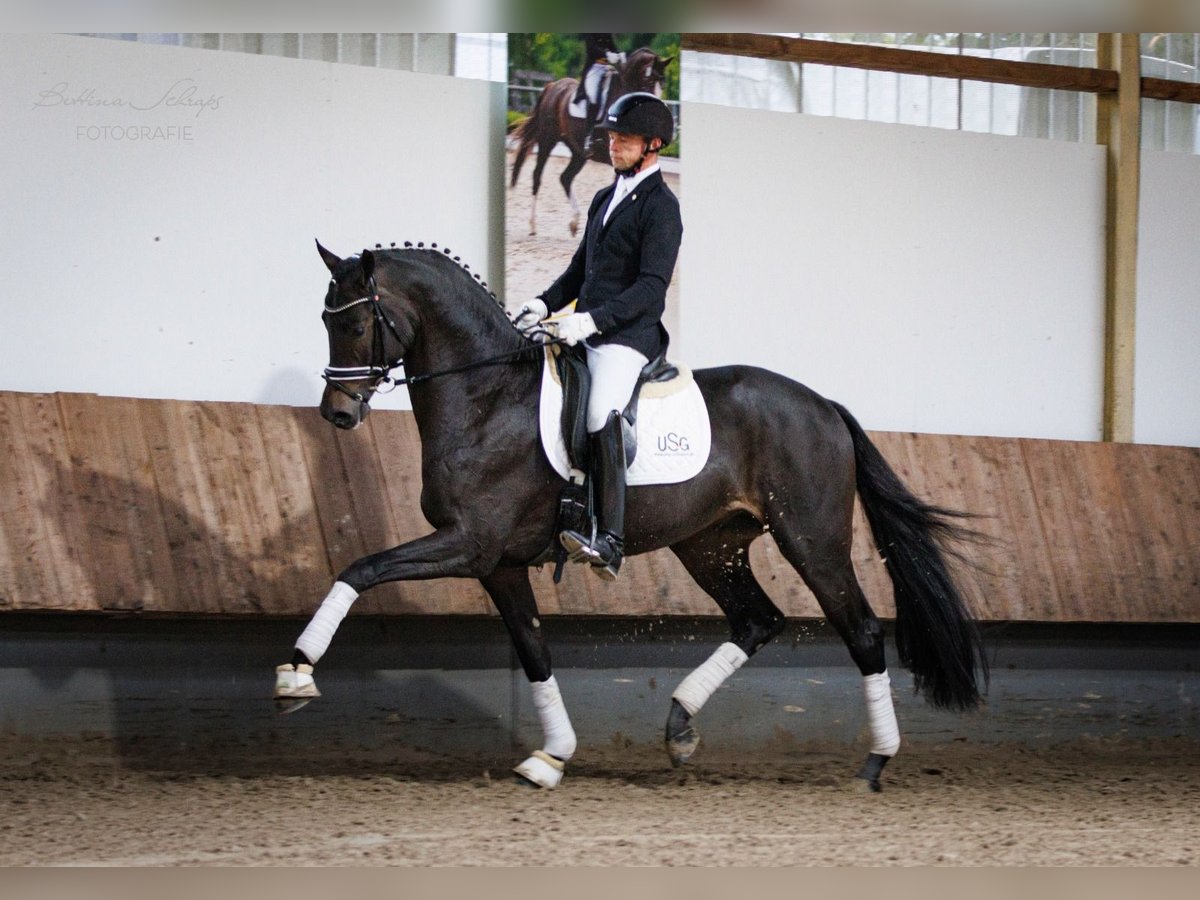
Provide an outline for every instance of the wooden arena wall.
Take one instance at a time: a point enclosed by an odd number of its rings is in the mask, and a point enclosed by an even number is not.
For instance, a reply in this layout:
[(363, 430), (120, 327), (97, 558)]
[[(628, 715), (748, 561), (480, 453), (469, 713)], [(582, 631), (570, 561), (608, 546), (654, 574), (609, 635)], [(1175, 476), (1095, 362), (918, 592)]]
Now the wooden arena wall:
[[(430, 531), (419, 510), (419, 440), (411, 412), (375, 412), (361, 430), (342, 433), (321, 420), (315, 409), (233, 403), (145, 400), (87, 395), (0, 392), (0, 611), (105, 611), (154, 614), (310, 615), (336, 573), (353, 559)], [(995, 542), (971, 553), (984, 569), (973, 579), (973, 604), (984, 620), (1075, 622), (1198, 622), (1200, 613), (1200, 450), (1192, 448), (873, 432), (872, 439), (916, 493), (936, 503), (980, 513), (978, 527)], [(668, 551), (630, 560), (624, 577), (611, 586), (571, 566), (561, 585), (553, 585), (548, 567), (534, 577), (543, 613), (586, 615), (714, 615), (719, 613)], [(357, 614), (490, 614), (491, 606), (478, 584), (461, 579), (384, 586), (363, 596)], [(755, 544), (753, 559), (760, 581), (787, 614), (799, 617), (820, 617), (815, 601), (769, 539)], [(856, 521), (854, 558), (866, 593), (881, 616), (893, 615), (890, 586), (860, 513)]]

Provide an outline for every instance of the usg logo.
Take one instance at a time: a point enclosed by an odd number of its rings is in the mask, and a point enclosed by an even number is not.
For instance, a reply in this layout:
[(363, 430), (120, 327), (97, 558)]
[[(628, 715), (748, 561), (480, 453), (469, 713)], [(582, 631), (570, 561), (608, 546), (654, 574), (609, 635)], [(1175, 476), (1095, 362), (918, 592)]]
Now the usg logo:
[(686, 436), (679, 435), (674, 432), (670, 432), (658, 436), (657, 441), (657, 448), (660, 453), (686, 453), (690, 451), (690, 445)]

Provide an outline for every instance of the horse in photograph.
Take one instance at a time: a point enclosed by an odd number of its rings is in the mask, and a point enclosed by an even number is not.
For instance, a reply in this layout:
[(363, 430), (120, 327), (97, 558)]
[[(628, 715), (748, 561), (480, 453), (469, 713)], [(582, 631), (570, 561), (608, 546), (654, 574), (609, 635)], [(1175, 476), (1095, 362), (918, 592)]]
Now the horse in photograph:
[[(560, 176), (560, 181), (567, 196), (572, 212), (569, 227), (572, 237), (577, 234), (581, 211), (572, 189), (572, 182), (588, 160), (584, 147), (588, 126), (587, 118), (571, 115), (571, 106), (579, 85), (576, 78), (563, 78), (547, 84), (540, 94), (532, 112), (512, 133), (518, 144), (513, 165), (510, 187), (516, 186), (522, 166), (533, 147), (537, 146), (537, 158), (533, 172), (530, 234), (536, 234), (537, 195), (540, 189), (542, 174), (552, 150), (559, 141), (563, 142), (571, 153), (571, 159)], [(643, 47), (628, 53), (625, 64), (616, 66), (604, 105), (605, 109), (623, 94), (642, 91), (662, 96), (666, 67), (674, 57), (660, 57), (648, 48)], [(590, 158), (608, 163), (606, 140), (597, 139), (592, 144)]]
[[(784, 627), (784, 616), (754, 578), (748, 548), (766, 531), (811, 590), (862, 674), (872, 743), (860, 776), (878, 790), (880, 771), (901, 744), (885, 661), (884, 632), (858, 584), (851, 561), (852, 519), (856, 490), (894, 584), (898, 657), (914, 674), (916, 688), (937, 708), (970, 709), (980, 702), (978, 676), (987, 672), (979, 635), (948, 567), (944, 543), (969, 536), (954, 512), (921, 502), (905, 488), (848, 410), (794, 381), (758, 367), (728, 366), (693, 372), (711, 417), (711, 451), (701, 473), (682, 483), (630, 487), (628, 494), (626, 552), (632, 556), (668, 547), (729, 619), (729, 639), (677, 687), (667, 716), (666, 743), (673, 763), (685, 762), (699, 743), (693, 719), (719, 686)], [(423, 247), (367, 252), (343, 259), (317, 245), (332, 277), (324, 303), (331, 358), (319, 411), (333, 425), (348, 430), (363, 422), (373, 393), (402, 362), (422, 445), (422, 511), (434, 530), (425, 536), (359, 559), (344, 569), (301, 637), (292, 664), (280, 666), (276, 695), (283, 702), (317, 696), (312, 670), (358, 594), (389, 581), (457, 577), (480, 580), (505, 623), (531, 687), (546, 743), (516, 770), (531, 783), (556, 786), (577, 744), (556, 679), (527, 568), (545, 561), (556, 545), (556, 510), (563, 482), (539, 446), (539, 394), (543, 349), (516, 329), (494, 297), (446, 251)]]

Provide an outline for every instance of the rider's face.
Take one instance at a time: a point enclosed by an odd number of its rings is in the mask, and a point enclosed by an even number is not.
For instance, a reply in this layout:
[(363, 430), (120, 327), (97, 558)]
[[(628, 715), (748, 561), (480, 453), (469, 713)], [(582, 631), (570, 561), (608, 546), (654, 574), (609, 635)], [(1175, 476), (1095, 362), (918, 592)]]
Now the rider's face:
[(642, 136), (622, 133), (609, 132), (609, 152), (614, 168), (620, 170), (625, 170), (636, 164), (643, 151), (645, 140)]

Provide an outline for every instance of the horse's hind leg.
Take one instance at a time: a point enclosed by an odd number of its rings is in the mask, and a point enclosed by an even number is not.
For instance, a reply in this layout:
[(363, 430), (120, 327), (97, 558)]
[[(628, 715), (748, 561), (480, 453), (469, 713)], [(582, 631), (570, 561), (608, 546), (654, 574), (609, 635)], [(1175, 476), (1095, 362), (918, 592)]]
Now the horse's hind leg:
[(519, 176), (526, 159), (536, 139), (534, 133), (522, 133), (516, 153), (513, 161), (510, 184), (510, 188), (515, 188), (518, 182)]
[(543, 638), (536, 600), (526, 568), (497, 569), (481, 581), (505, 623), (532, 690), (534, 705), (543, 729), (544, 745), (513, 770), (516, 774), (535, 785), (550, 788), (556, 787), (561, 781), (565, 765), (576, 749), (576, 737), (551, 668), (550, 655)]
[(532, 175), (532, 189), (530, 218), (529, 223), (531, 236), (536, 234), (537, 229), (536, 222), (537, 201), (543, 173), (553, 147), (557, 143), (557, 139), (548, 141), (544, 139), (539, 142), (537, 156)]
[(838, 509), (806, 510), (803, 524), (798, 515), (786, 510), (773, 510), (768, 517), (772, 535), (786, 559), (798, 570), (830, 622), (844, 642), (864, 678), (864, 691), (871, 737), (868, 759), (858, 774), (874, 792), (880, 790), (879, 778), (884, 766), (899, 749), (900, 738), (885, 661), (883, 628), (868, 603), (855, 575), (850, 556), (853, 496)]
[(727, 617), (730, 627), (730, 640), (719, 647), (707, 661), (687, 676), (674, 692), (666, 727), (666, 746), (673, 765), (679, 766), (693, 754), (699, 742), (699, 734), (690, 722), (717, 688), (752, 655), (783, 629), (784, 617), (755, 579), (749, 563), (749, 546), (763, 531), (758, 521), (747, 515), (702, 532), (671, 548), (698, 584), (715, 600)]
[(572, 236), (576, 235), (579, 227), (580, 215), (580, 206), (573, 192), (573, 181), (578, 173), (582, 170), (586, 162), (586, 157), (572, 150), (572, 157), (560, 176), (560, 181), (566, 194), (571, 210), (571, 217), (569, 221), (569, 229)]

